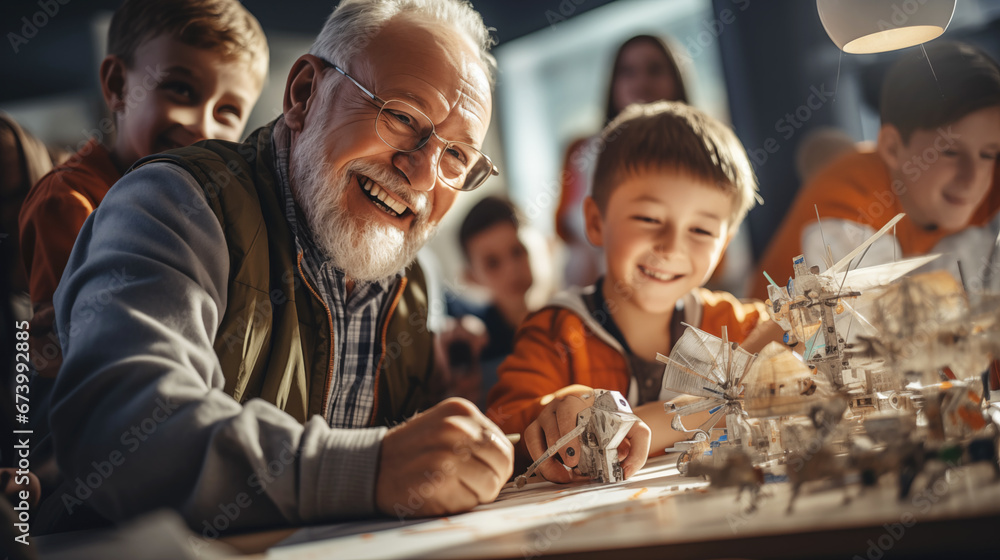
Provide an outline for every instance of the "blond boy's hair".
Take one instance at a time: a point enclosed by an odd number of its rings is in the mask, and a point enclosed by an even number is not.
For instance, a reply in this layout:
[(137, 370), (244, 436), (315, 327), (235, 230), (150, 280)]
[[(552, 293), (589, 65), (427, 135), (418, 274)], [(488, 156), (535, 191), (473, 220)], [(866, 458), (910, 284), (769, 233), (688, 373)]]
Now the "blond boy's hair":
[(758, 199), (756, 179), (745, 150), (732, 130), (719, 121), (692, 107), (680, 102), (662, 101), (648, 104), (633, 104), (621, 112), (602, 132), (591, 195), (602, 213), (606, 210), (607, 203), (615, 188), (630, 177), (640, 173), (661, 170), (674, 170), (715, 185), (733, 195), (733, 208), (728, 224), (735, 230)]
[(120, 57), (129, 67), (133, 64), (135, 53), (141, 45), (161, 35), (168, 34), (184, 44), (217, 52), (227, 60), (245, 61), (262, 83), (267, 72), (269, 53), (266, 37), (257, 19), (237, 0), (125, 0), (113, 15), (108, 33), (108, 54)]

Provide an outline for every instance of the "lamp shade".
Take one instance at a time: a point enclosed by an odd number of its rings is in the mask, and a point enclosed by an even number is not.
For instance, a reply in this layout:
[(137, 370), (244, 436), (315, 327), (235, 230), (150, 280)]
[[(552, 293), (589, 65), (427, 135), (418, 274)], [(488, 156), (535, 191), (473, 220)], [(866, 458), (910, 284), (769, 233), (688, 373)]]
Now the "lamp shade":
[(875, 53), (889, 51), (917, 45), (939, 37), (947, 28), (955, 11), (956, 0), (817, 0), (817, 9), (823, 25), (829, 36), (840, 49), (848, 53)]

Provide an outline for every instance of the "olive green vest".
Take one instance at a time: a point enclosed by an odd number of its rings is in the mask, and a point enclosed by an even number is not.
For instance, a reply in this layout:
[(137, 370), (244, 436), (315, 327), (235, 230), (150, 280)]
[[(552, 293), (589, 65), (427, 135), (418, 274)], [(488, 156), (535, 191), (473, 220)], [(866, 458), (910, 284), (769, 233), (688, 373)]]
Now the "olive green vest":
[[(189, 171), (200, 184), (206, 196), (180, 209), (186, 217), (202, 211), (212, 211), (224, 230), (230, 262), (227, 307), (213, 345), (225, 376), (225, 391), (241, 403), (259, 396), (303, 422), (325, 412), (333, 365), (331, 349), (338, 347), (333, 340), (330, 311), (303, 275), (295, 240), (285, 216), (285, 201), (277, 184), (271, 140), (273, 123), (257, 130), (242, 143), (211, 141), (143, 159), (132, 168), (154, 161), (170, 161)], [(433, 404), (430, 385), (433, 368), (432, 335), (427, 329), (427, 287), (420, 266), (414, 263), (391, 298), (387, 318), (379, 327), (380, 354), (377, 358), (375, 392), (376, 403), (370, 425), (385, 425), (397, 422)]]

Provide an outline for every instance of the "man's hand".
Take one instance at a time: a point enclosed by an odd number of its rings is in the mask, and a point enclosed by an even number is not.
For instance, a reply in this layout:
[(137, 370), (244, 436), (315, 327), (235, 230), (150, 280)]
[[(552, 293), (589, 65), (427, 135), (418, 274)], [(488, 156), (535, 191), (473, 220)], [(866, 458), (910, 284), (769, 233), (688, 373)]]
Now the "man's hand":
[[(527, 427), (524, 434), (526, 446), (534, 461), (565, 434), (573, 430), (577, 424), (577, 414), (594, 403), (594, 389), (581, 385), (572, 385), (553, 393), (552, 399), (542, 410), (536, 420)], [(548, 480), (561, 483), (590, 479), (571, 470), (578, 465), (581, 451), (581, 442), (579, 438), (575, 438), (559, 449), (557, 454), (540, 464), (536, 472)], [(649, 427), (641, 421), (633, 425), (618, 449), (618, 458), (621, 463), (626, 479), (637, 471), (645, 464), (649, 450), (651, 436)]]
[(445, 401), (388, 432), (383, 440), (379, 470), (376, 483), (376, 507), (385, 514), (397, 516), (400, 510), (416, 516), (439, 516), (466, 511), (478, 505), (493, 501), (506, 481), (512, 476), (514, 447), (498, 427), (488, 419), (471, 403), (463, 399), (453, 398)]

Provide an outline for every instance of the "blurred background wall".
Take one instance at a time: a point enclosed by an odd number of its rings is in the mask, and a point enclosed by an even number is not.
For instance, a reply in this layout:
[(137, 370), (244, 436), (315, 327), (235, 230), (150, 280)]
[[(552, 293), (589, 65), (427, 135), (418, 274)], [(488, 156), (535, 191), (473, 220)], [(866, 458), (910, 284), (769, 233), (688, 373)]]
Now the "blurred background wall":
[[(457, 278), (461, 264), (454, 233), (465, 212), (481, 195), (506, 193), (524, 210), (543, 240), (552, 238), (553, 217), (559, 194), (558, 177), (567, 143), (602, 127), (613, 53), (625, 39), (640, 32), (665, 36), (677, 51), (687, 78), (692, 104), (732, 124), (754, 162), (766, 205), (753, 210), (743, 228), (741, 256), (748, 263), (764, 248), (800, 185), (794, 162), (799, 142), (813, 129), (836, 126), (858, 141), (875, 139), (878, 128), (878, 91), (884, 70), (900, 53), (843, 56), (825, 34), (812, 0), (472, 0), (499, 41), (494, 51), (500, 66), (492, 126), (483, 150), (495, 158), (503, 173), (478, 192), (461, 196), (431, 246), (448, 278)], [(117, 0), (3, 0), (0, 15), (5, 41), (0, 50), (0, 108), (48, 143), (76, 151), (105, 114), (97, 83), (97, 67), (104, 53), (104, 33)], [(306, 50), (336, 2), (329, 0), (244, 0), (244, 4), (259, 19), (269, 39), (271, 59), (269, 82), (251, 117), (247, 132), (278, 115), (285, 77), (293, 61)], [(1000, 60), (1000, 0), (959, 0), (953, 21), (944, 38), (973, 42)], [(899, 0), (904, 4), (935, 0)]]

